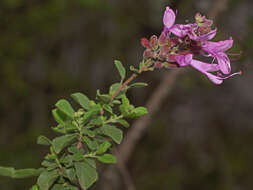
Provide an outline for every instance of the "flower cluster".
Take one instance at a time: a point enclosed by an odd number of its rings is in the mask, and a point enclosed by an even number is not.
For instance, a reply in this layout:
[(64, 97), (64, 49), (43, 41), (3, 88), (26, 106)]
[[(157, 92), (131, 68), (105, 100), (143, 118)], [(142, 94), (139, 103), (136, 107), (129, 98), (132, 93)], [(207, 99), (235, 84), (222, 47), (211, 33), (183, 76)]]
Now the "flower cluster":
[[(144, 37), (141, 41), (142, 45), (147, 49), (144, 52), (144, 59), (151, 59), (157, 68), (166, 67), (180, 67), (191, 66), (205, 75), (215, 84), (221, 84), (225, 78), (226, 79), (234, 75), (241, 74), (241, 72), (230, 74), (231, 72), (230, 60), (228, 56), (225, 52), (232, 47), (233, 43), (232, 36), (227, 40), (216, 42), (210, 41), (216, 36), (217, 29), (212, 29), (213, 21), (206, 18), (198, 13), (195, 16), (195, 23), (187, 24), (175, 24), (176, 15), (174, 11), (167, 6), (163, 18), (164, 28), (159, 38), (154, 35), (149, 40)], [(202, 55), (206, 57), (211, 57), (213, 60), (211, 64), (194, 59), (194, 56), (198, 56)]]

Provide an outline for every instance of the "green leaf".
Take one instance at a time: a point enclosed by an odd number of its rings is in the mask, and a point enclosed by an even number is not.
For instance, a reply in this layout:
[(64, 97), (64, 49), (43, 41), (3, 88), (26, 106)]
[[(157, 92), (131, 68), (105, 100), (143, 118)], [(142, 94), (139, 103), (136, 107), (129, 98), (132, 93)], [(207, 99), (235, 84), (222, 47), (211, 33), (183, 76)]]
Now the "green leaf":
[(137, 82), (139, 83), (134, 83), (129, 86), (129, 88), (134, 88), (145, 87), (149, 85), (147, 83)]
[(52, 141), (52, 145), (54, 150), (57, 154), (61, 152), (61, 150), (62, 150), (67, 146), (72, 143), (73, 143), (73, 142), (77, 137), (77, 135), (75, 134), (69, 134), (71, 135), (66, 135), (58, 137), (57, 137)]
[(123, 138), (123, 134), (122, 130), (119, 129), (114, 126), (105, 125), (105, 126), (99, 128), (104, 135), (111, 137), (113, 141), (114, 141), (118, 144), (120, 144)]
[(98, 154), (102, 154), (106, 152), (111, 146), (111, 143), (107, 141), (106, 141), (102, 143), (98, 148), (96, 152)]
[(73, 161), (82, 161), (84, 158), (83, 154), (79, 151), (75, 153), (74, 153), (73, 157)]
[(24, 178), (36, 176), (40, 175), (40, 173), (41, 173), (43, 169), (39, 168), (41, 169), (19, 169), (17, 170), (13, 168), (9, 167), (0, 167), (0, 175), (3, 176), (14, 178)]
[(130, 104), (129, 100), (126, 95), (123, 95), (122, 98), (122, 104), (126, 106), (129, 106)]
[(80, 190), (76, 187), (74, 186), (69, 186), (69, 189), (67, 190)]
[(42, 168), (38, 169), (22, 169), (16, 170), (14, 174), (14, 178), (18, 178), (16, 179), (22, 178), (26, 178), (36, 176), (38, 176), (45, 170)]
[(70, 96), (85, 109), (88, 110), (90, 109), (90, 101), (88, 97), (83, 94), (78, 92), (79, 93), (75, 93)]
[(46, 160), (45, 160), (40, 164), (45, 167), (46, 167), (48, 171), (55, 169), (59, 166), (54, 162)]
[(74, 168), (70, 168), (70, 169), (63, 168), (63, 176), (67, 178), (72, 182), (74, 182), (76, 179), (76, 172)]
[(15, 169), (10, 167), (0, 167), (0, 174), (1, 176), (12, 177), (13, 178), (15, 171)]
[(85, 128), (83, 128), (82, 131), (83, 134), (93, 138), (93, 136), (94, 138), (96, 134), (95, 133), (95, 132), (89, 129)]
[(87, 145), (90, 150), (96, 150), (98, 147), (98, 142), (97, 144), (96, 140), (92, 140), (86, 136), (83, 136), (82, 141), (83, 139), (83, 142)]
[(44, 145), (51, 145), (51, 139), (50, 141), (47, 137), (43, 136), (39, 136), (37, 139), (37, 144)]
[(62, 185), (64, 184), (56, 184), (50, 189), (53, 190), (66, 190), (66, 188)]
[(74, 110), (68, 101), (64, 99), (59, 100), (56, 104), (56, 107), (65, 114), (72, 118), (73, 119), (74, 117), (75, 110), (74, 112)]
[(142, 116), (148, 113), (147, 109), (144, 107), (138, 107), (134, 109), (133, 109), (130, 114), (129, 117), (132, 118), (137, 118)]
[(114, 61), (114, 62), (119, 73), (121, 77), (121, 84), (125, 78), (126, 74), (126, 71), (121, 62), (117, 60)]
[(61, 111), (58, 109), (53, 109), (52, 112), (52, 114), (56, 122), (60, 124), (64, 124), (68, 119), (69, 121), (69, 117)]
[(92, 167), (96, 169), (96, 163), (94, 159), (90, 158), (85, 158), (84, 161), (90, 165)]
[(39, 190), (39, 189), (37, 185), (33, 185), (29, 190)]
[(59, 176), (58, 171), (56, 170), (52, 170), (54, 171), (45, 171), (41, 173), (37, 181), (38, 187), (39, 185), (40, 190), (49, 190), (50, 188)]
[(109, 164), (110, 163), (116, 163), (117, 161), (116, 157), (114, 155), (110, 154), (105, 154), (101, 156), (97, 156), (97, 158), (100, 162)]
[(122, 103), (118, 100), (113, 100), (112, 103), (115, 104), (120, 104)]
[(96, 169), (89, 164), (85, 162), (76, 162), (75, 165), (76, 172), (78, 179), (79, 182), (82, 189), (85, 190), (87, 189), (94, 184), (97, 180), (98, 179), (98, 175)]
[(139, 70), (135, 68), (132, 66), (130, 66), (130, 71), (135, 72), (133, 73), (139, 74)]
[(101, 106), (99, 104), (92, 106), (92, 107), (89, 111), (85, 113), (82, 119), (83, 121), (84, 122), (91, 118), (93, 116), (99, 113), (101, 109)]
[(71, 132), (77, 131), (77, 128), (73, 125), (69, 123), (64, 123), (66, 124), (60, 124), (57, 126), (56, 127), (52, 127), (52, 131), (53, 130), (56, 132), (64, 134)]
[(108, 102), (109, 104), (111, 100), (111, 96), (107, 94), (100, 94), (100, 90), (97, 90), (96, 98), (101, 102), (107, 104)]
[(113, 114), (113, 110), (108, 104), (104, 104), (106, 105), (103, 105), (103, 107), (105, 110), (111, 114)]
[(127, 128), (130, 126), (128, 122), (126, 120), (122, 119), (116, 121), (121, 124), (123, 126)]
[(119, 83), (114, 83), (114, 84), (110, 86), (109, 93), (111, 95), (112, 95), (120, 88), (121, 84)]

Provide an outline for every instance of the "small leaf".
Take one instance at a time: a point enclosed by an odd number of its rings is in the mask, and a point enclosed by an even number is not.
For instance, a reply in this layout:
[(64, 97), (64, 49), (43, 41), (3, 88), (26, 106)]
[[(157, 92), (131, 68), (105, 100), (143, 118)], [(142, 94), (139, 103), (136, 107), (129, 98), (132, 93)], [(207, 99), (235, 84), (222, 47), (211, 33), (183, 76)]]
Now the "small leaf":
[(129, 123), (125, 120), (123, 119), (121, 119), (117, 121), (119, 123), (123, 126), (127, 128), (130, 126)]
[(94, 159), (90, 158), (85, 158), (84, 161), (90, 165), (92, 167), (96, 169), (96, 163)]
[(111, 95), (112, 95), (120, 88), (121, 84), (119, 83), (114, 83), (114, 84), (110, 86), (109, 93)]
[(58, 166), (55, 162), (47, 161), (49, 160), (45, 160), (40, 164), (45, 167), (46, 167), (48, 171), (52, 170), (57, 168)]
[(37, 144), (44, 145), (51, 145), (51, 139), (50, 141), (47, 137), (43, 136), (39, 136), (37, 139)]
[(13, 178), (19, 179), (20, 178), (26, 178), (35, 176), (39, 176), (42, 172), (43, 171), (45, 170), (41, 168), (39, 169), (20, 169), (15, 171)]
[(52, 114), (56, 122), (60, 124), (64, 124), (68, 119), (69, 121), (69, 117), (61, 111), (58, 109), (53, 109), (52, 112)]
[(92, 140), (86, 136), (83, 136), (82, 141), (83, 139), (83, 142), (87, 145), (90, 150), (96, 150), (98, 147), (98, 143), (94, 140)]
[(76, 162), (75, 165), (76, 172), (78, 179), (79, 182), (82, 189), (85, 190), (87, 189), (91, 186), (97, 181), (98, 177), (98, 175), (96, 169), (89, 165), (88, 163), (84, 162)]
[(139, 83), (134, 83), (129, 86), (131, 88), (137, 88), (149, 86), (148, 85), (147, 83), (137, 82)]
[(120, 104), (122, 103), (118, 100), (113, 100), (112, 103), (115, 104)]
[(139, 70), (135, 68), (132, 66), (130, 66), (130, 71), (135, 72), (133, 73), (139, 74)]
[(126, 71), (121, 62), (117, 60), (114, 61), (114, 62), (119, 73), (121, 77), (121, 84), (125, 78), (126, 74)]
[(59, 176), (58, 172), (56, 171), (58, 170), (54, 170), (52, 171), (45, 171), (41, 173), (37, 181), (38, 187), (39, 185), (40, 190), (49, 190), (50, 188)]
[(93, 138), (93, 136), (94, 138), (96, 134), (95, 133), (95, 132), (89, 129), (85, 128), (83, 128), (82, 131), (83, 134)]
[(67, 169), (65, 168), (64, 167), (63, 172), (64, 177), (68, 178), (71, 182), (74, 182), (76, 179), (76, 172), (74, 168)]
[(73, 157), (73, 161), (82, 161), (84, 159), (83, 154), (79, 151), (75, 153), (74, 153)]
[(15, 169), (10, 167), (0, 167), (0, 174), (1, 176), (12, 177), (13, 178), (15, 171)]
[(25, 178), (35, 176), (41, 175), (39, 174), (44, 170), (40, 168), (41, 169), (21, 169), (15, 170), (14, 168), (8, 167), (0, 167), (0, 175), (3, 176), (14, 178)]
[(111, 99), (111, 96), (107, 94), (100, 94), (100, 92), (101, 91), (97, 90), (96, 98), (103, 103), (108, 104), (106, 103), (110, 103)]
[(33, 185), (29, 190), (39, 190), (39, 189), (37, 185)]
[(113, 114), (113, 110), (108, 104), (104, 104), (106, 105), (103, 105), (103, 107), (105, 110), (111, 114)]
[(68, 101), (64, 99), (59, 100), (56, 104), (56, 107), (64, 113), (73, 119), (74, 117), (74, 112), (75, 112), (74, 110)]
[(107, 141), (106, 141), (102, 143), (98, 148), (96, 152), (98, 154), (102, 154), (106, 152), (111, 146), (111, 143)]
[(97, 156), (97, 158), (100, 162), (109, 164), (112, 163), (116, 163), (117, 161), (116, 157), (114, 155), (110, 154), (105, 154), (101, 156)]
[(71, 124), (70, 123), (67, 123), (63, 124), (59, 124), (58, 126), (54, 127), (52, 127), (52, 131), (53, 130), (56, 132), (60, 133), (65, 134), (69, 132), (73, 132), (77, 130), (77, 128)]
[(89, 111), (85, 113), (82, 119), (83, 121), (84, 122), (91, 118), (92, 116), (98, 114), (100, 112), (101, 108), (102, 107), (98, 104), (93, 106), (92, 107)]
[(106, 125), (100, 128), (103, 134), (112, 138), (112, 140), (116, 142), (118, 144), (120, 144), (123, 138), (123, 134), (122, 130), (119, 129), (114, 126), (112, 126)]
[(75, 93), (70, 96), (85, 109), (88, 110), (90, 109), (90, 101), (88, 97), (83, 94), (78, 92), (79, 93)]
[(63, 184), (56, 184), (49, 190), (66, 190), (66, 189)]
[(61, 152), (61, 150), (62, 150), (67, 146), (73, 142), (75, 138), (76, 140), (77, 136), (76, 134), (69, 134), (71, 135), (66, 135), (58, 137), (57, 137), (52, 141), (52, 145), (54, 150), (57, 154)]
[(134, 109), (133, 109), (130, 114), (129, 117), (132, 118), (137, 118), (142, 116), (148, 113), (147, 109), (144, 107), (138, 107)]

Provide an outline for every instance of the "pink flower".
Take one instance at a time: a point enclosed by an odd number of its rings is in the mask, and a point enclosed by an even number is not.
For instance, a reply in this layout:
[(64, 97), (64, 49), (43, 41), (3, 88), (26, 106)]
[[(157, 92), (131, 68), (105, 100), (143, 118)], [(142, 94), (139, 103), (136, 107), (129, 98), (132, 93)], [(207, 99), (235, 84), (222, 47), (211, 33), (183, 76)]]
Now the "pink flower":
[(202, 50), (208, 53), (207, 57), (208, 56), (211, 56), (217, 59), (219, 65), (222, 72), (222, 73), (227, 74), (229, 74), (231, 71), (230, 61), (226, 53), (224, 52), (226, 51), (232, 47), (233, 43), (232, 37), (228, 40), (216, 42), (204, 42), (202, 45)]
[(207, 19), (203, 16), (203, 17), (199, 14), (198, 13), (195, 17), (196, 19), (196, 23), (192, 24), (173, 24), (175, 23), (176, 15), (173, 10), (168, 7), (166, 7), (163, 20), (164, 26), (164, 32), (170, 32), (179, 37), (182, 38), (188, 35), (191, 38), (189, 39), (203, 41), (211, 40), (216, 34), (217, 29), (211, 30), (209, 29), (212, 24), (212, 21)]
[(171, 9), (169, 9), (171, 8), (167, 6), (164, 14), (163, 21), (164, 24), (167, 29), (171, 28), (174, 24), (175, 22), (176, 16), (173, 10)]
[[(227, 76), (223, 75), (220, 73), (221, 69), (219, 65), (220, 64), (211, 64), (203, 62), (196, 60), (193, 59), (193, 55), (192, 54), (188, 54), (184, 56), (176, 56), (176, 60), (178, 64), (180, 67), (191, 66), (202, 73), (210, 79), (213, 83), (217, 84), (221, 84), (223, 81), (224, 80), (231, 77), (235, 75), (242, 74), (242, 72), (233, 73), (233, 74)], [(213, 74), (215, 72), (218, 74)]]

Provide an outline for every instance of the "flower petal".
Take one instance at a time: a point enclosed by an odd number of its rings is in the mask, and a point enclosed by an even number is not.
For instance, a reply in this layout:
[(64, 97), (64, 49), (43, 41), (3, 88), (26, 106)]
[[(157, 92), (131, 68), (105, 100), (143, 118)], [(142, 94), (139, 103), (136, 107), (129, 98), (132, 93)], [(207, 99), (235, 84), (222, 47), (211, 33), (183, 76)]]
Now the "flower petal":
[(191, 65), (191, 66), (205, 75), (214, 83), (216, 84), (220, 84), (224, 81), (223, 80), (222, 78), (210, 73), (207, 72), (212, 72), (217, 71), (219, 70), (219, 66), (216, 64), (210, 64), (206, 63), (196, 60), (192, 60)]
[(199, 36), (193, 33), (189, 33), (189, 35), (190, 39), (195, 40), (202, 41), (206, 41), (210, 40), (215, 37), (217, 30), (218, 29), (213, 29), (215, 30), (211, 30), (209, 33), (205, 34)]
[(221, 71), (223, 72), (221, 73), (228, 74), (232, 71), (231, 70), (230, 61), (228, 57), (225, 53), (221, 52), (219, 53), (217, 53), (216, 57)]
[(176, 16), (173, 10), (171, 9), (169, 9), (171, 8), (167, 6), (164, 14), (163, 21), (164, 24), (167, 29), (169, 29), (173, 26), (175, 22)]
[(191, 65), (193, 67), (198, 70), (202, 72), (202, 71), (207, 72), (215, 72), (220, 70), (219, 65), (217, 64), (211, 64), (203, 62), (196, 60), (192, 60)]
[(186, 36), (187, 34), (191, 32), (193, 28), (193, 24), (185, 24), (187, 25), (180, 24), (176, 24), (168, 30), (170, 31), (170, 32), (177, 36), (182, 38)]
[(191, 64), (193, 55), (192, 54), (188, 54), (184, 56), (179, 55), (181, 56), (176, 56), (175, 58), (180, 67), (184, 67), (190, 65)]
[(205, 51), (209, 53), (212, 52), (210, 53), (219, 52), (224, 52), (231, 48), (233, 45), (233, 40), (231, 36), (229, 40), (227, 40), (216, 42), (208, 42), (210, 41), (203, 43), (202, 48)]

